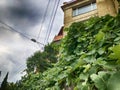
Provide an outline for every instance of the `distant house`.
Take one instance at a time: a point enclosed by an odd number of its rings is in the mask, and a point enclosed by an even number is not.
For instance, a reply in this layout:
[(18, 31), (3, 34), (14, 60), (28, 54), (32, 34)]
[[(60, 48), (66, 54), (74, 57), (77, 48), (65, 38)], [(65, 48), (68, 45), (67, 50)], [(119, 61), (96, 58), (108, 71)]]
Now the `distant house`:
[(63, 6), (62, 7), (63, 13), (64, 11), (64, 26), (67, 27), (71, 25), (71, 23), (75, 22), (82, 21), (89, 19), (90, 17), (97, 16), (103, 16), (107, 14), (109, 14), (113, 16), (115, 16), (118, 12), (119, 5), (117, 0), (73, 0), (69, 2), (65, 2)]
[(62, 26), (58, 34), (58, 35), (55, 36), (53, 40), (53, 42), (57, 43), (61, 42), (60, 41), (63, 37), (63, 28), (65, 27)]

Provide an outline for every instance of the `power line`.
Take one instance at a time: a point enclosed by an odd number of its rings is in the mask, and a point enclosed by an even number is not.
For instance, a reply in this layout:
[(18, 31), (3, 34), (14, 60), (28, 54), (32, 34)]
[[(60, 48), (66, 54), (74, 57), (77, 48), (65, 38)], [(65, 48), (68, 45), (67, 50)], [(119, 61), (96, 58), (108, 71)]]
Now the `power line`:
[[(25, 64), (21, 65), (14, 73), (15, 74), (13, 78), (14, 79), (16, 79), (17, 74), (22, 73), (20, 72), (25, 72), (22, 70), (20, 70), (26, 67), (27, 66), (24, 67)], [(24, 69), (24, 70), (25, 70), (26, 69)]]
[(46, 39), (47, 35), (49, 32), (49, 28), (51, 24), (52, 19), (54, 14), (54, 10), (56, 6), (57, 2), (55, 1), (53, 6), (51, 16), (49, 17), (51, 17), (49, 21), (48, 27), (46, 33), (44, 41), (44, 45), (46, 43)]
[[(18, 33), (24, 37), (32, 41), (33, 42), (38, 43), (36, 44), (40, 44), (44, 46), (44, 44), (39, 42), (34, 39), (31, 39), (22, 33), (12, 27), (8, 25), (2, 21), (0, 21), (0, 23), (1, 23), (10, 28), (9, 30), (14, 31)], [(43, 27), (43, 24), (45, 20), (46, 14), (47, 16), (47, 11), (49, 6), (50, 0), (49, 0), (46, 8), (45, 13), (43, 18), (41, 28), (40, 26), (40, 31), (39, 31), (37, 39), (39, 39), (41, 31)], [(19, 69), (16, 70), (18, 70), (22, 68), (23, 68), (23, 64)], [(18, 74), (21, 70), (17, 72)], [(27, 35), (28, 35), (28, 34), (27, 33)], [(30, 35), (29, 34), (29, 36), (30, 36)]]
[[(57, 6), (55, 10), (55, 12), (53, 16), (53, 19), (50, 20), (50, 24), (51, 23), (48, 28), (50, 28), (50, 32), (48, 34), (47, 41), (50, 35), (53, 24), (56, 14), (58, 7), (60, 1), (58, 0)], [(24, 34), (19, 32), (13, 28), (8, 25), (4, 23), (2, 24), (4, 24), (13, 30), (19, 33), (23, 36), (27, 38), (28, 39), (30, 39), (30, 40), (39, 44), (45, 45), (41, 43), (36, 41), (35, 39), (31, 39), (24, 35)], [(48, 2), (48, 3), (45, 13), (42, 23), (43, 24), (44, 23), (47, 11), (50, 1), (50, 0)], [(43, 25), (42, 25), (39, 32), (37, 39), (39, 38)], [(17, 71), (17, 73), (19, 73), (21, 70), (20, 69), (24, 67), (22, 66), (24, 65), (20, 66), (20, 68), (16, 70), (20, 70), (20, 71)], [(54, 13), (54, 9), (53, 7), (53, 11)], [(56, 3), (55, 2), (55, 4), (56, 4)], [(0, 22), (1, 22), (1, 21), (0, 20)]]
[(20, 70), (26, 67), (25, 65), (27, 64), (23, 64), (19, 66), (16, 70), (16, 71), (13, 72), (16, 74), (20, 72), (22, 71)]
[(49, 0), (47, 4), (47, 6), (45, 10), (45, 12), (43, 16), (43, 18), (41, 24), (42, 24), (39, 31), (37, 39), (39, 39), (43, 26), (43, 24), (45, 20), (47, 13), (48, 8), (50, 3), (50, 0)]
[(54, 22), (55, 18), (58, 8), (60, 1), (61, 0), (58, 0), (55, 10), (55, 12), (51, 21), (51, 25), (47, 28), (50, 30), (46, 39), (45, 44), (47, 40), (47, 43), (50, 36)]
[(10, 28), (9, 30), (14, 31), (18, 33), (24, 37), (28, 39), (31, 39), (25, 35), (12, 27), (0, 20), (0, 24), (1, 23)]
[(27, 36), (36, 38), (37, 36), (36, 35), (32, 35), (27, 33), (23, 33), (24, 35), (28, 35)]
[[(37, 41), (38, 40), (32, 39), (30, 38), (25, 35), (12, 27), (0, 20), (0, 23), (8, 27), (9, 28), (11, 28), (9, 30), (13, 31), (18, 33), (22, 36), (33, 42), (40, 44), (44, 46), (44, 44)], [(7, 28), (6, 30), (8, 30)]]

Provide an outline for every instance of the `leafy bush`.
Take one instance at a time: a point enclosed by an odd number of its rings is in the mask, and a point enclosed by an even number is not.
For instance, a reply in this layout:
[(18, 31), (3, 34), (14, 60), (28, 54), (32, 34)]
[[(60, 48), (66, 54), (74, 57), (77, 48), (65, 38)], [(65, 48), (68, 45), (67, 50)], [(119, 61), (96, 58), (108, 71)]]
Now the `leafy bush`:
[(52, 63), (56, 63), (57, 61), (57, 57), (59, 49), (58, 50), (59, 46), (60, 45), (55, 45), (54, 43), (47, 45), (46, 45), (44, 49), (46, 49), (42, 52), (38, 51), (40, 52), (35, 52), (34, 55), (30, 56), (27, 60), (27, 70), (26, 68), (27, 73), (30, 73), (34, 71), (34, 70), (36, 66), (36, 71), (39, 72), (43, 72), (49, 68), (52, 67)]
[(60, 53), (60, 57), (58, 63), (55, 64), (54, 67), (49, 69), (42, 73), (38, 74), (31, 74), (30, 77), (23, 81), (22, 86), (26, 88), (20, 90), (62, 90), (66, 89), (71, 88), (71, 90), (119, 90), (120, 86), (120, 18), (119, 14), (117, 17), (112, 17), (108, 15), (105, 16), (100, 18), (96, 17), (92, 18), (85, 22), (80, 22), (74, 23), (68, 28), (66, 28), (67, 34), (63, 40)]

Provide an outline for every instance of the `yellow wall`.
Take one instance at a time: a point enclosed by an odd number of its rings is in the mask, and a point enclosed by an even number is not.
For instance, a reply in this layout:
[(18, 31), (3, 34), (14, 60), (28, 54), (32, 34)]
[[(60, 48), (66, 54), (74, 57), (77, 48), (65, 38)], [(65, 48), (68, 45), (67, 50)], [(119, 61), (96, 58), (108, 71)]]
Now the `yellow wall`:
[(69, 9), (65, 11), (64, 23), (65, 27), (71, 26), (70, 25), (74, 22), (83, 21), (87, 19), (88, 19), (93, 16), (94, 18), (94, 16), (98, 16), (98, 14), (97, 10), (94, 10), (90, 12), (80, 15), (74, 16), (72, 16), (72, 9)]
[(115, 16), (117, 13), (114, 2), (112, 1), (114, 0), (96, 0), (97, 3), (98, 13), (99, 16), (103, 16), (107, 14), (109, 14), (113, 16)]
[(87, 13), (80, 15), (76, 16), (72, 16), (72, 9), (75, 7), (79, 7), (80, 5), (84, 5), (86, 3), (90, 2), (90, 0), (85, 0), (81, 1), (78, 1), (78, 2), (64, 7), (64, 4), (63, 7), (64, 8), (62, 8), (64, 12), (64, 26), (67, 27), (71, 25), (71, 23), (81, 21), (87, 20), (89, 18), (93, 16), (103, 16), (107, 14), (109, 14), (113, 16), (115, 16), (118, 12), (118, 8), (119, 4), (118, 4), (117, 0), (96, 0), (97, 8), (97, 9)]
[(117, 0), (113, 0), (115, 7), (117, 14), (119, 10), (119, 4)]

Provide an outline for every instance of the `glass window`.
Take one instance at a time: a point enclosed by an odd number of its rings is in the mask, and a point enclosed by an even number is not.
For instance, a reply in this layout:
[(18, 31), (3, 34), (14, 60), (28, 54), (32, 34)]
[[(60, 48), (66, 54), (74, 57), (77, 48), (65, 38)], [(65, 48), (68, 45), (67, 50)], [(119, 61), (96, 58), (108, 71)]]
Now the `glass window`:
[(74, 9), (73, 10), (73, 16), (75, 16), (81, 14), (86, 13), (93, 10), (97, 9), (96, 3), (92, 3), (86, 6), (82, 7), (81, 7)]

